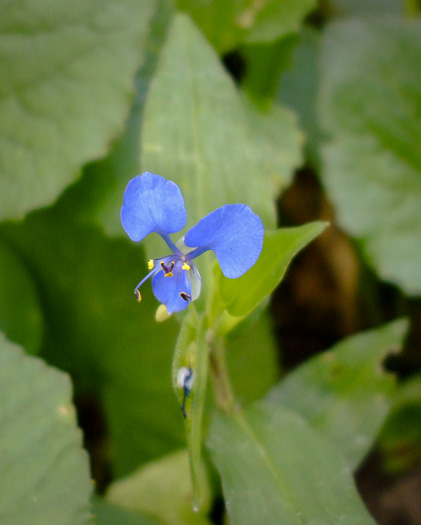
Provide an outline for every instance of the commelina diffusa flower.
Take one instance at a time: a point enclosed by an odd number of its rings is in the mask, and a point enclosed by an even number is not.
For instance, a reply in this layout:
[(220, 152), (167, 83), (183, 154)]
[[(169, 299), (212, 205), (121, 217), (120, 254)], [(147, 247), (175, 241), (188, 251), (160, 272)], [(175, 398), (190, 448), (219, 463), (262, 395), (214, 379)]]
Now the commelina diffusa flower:
[(175, 183), (155, 174), (146, 172), (130, 181), (124, 195), (124, 202), (121, 212), (121, 221), (126, 232), (133, 241), (140, 241), (151, 233), (158, 233), (168, 245), (172, 254), (148, 262), (150, 272), (140, 281), (135, 290), (138, 301), (142, 299), (138, 288), (148, 279), (152, 277), (152, 286), (154, 294), (159, 301), (165, 305), (169, 313), (184, 310), (191, 300), (195, 300), (200, 295), (201, 285), (201, 277), (192, 260), (209, 250), (214, 251), (224, 275), (229, 278), (238, 278), (254, 265), (262, 250), (264, 230), (260, 218), (245, 204), (227, 204), (217, 209), (200, 220), (176, 245), (168, 235), (178, 232), (185, 226), (187, 218), (183, 197), (179, 188)]

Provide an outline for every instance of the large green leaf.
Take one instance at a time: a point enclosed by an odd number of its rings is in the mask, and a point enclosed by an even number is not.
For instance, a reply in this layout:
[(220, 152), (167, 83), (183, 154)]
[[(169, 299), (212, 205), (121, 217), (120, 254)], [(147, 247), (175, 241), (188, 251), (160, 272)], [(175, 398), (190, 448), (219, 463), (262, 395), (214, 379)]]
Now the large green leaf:
[(311, 424), (339, 448), (352, 468), (356, 468), (370, 449), (389, 411), (396, 389), (395, 377), (384, 370), (381, 365), (387, 354), (394, 352), (401, 347), (407, 325), (406, 321), (398, 321), (388, 325), (349, 338), (335, 345), (331, 350), (313, 358), (288, 375), (285, 379), (272, 389), (267, 398), (270, 403), (280, 404), (299, 413)]
[(325, 34), (321, 54), (321, 82), (319, 103), (320, 119), (329, 139), (323, 150), (323, 182), (337, 210), (338, 220), (342, 227), (360, 240), (365, 254), (382, 278), (398, 283), (408, 294), (421, 294), (421, 250), (419, 242), (419, 232), (421, 228), (421, 148), (421, 67), (421, 24), (419, 20), (408, 22), (394, 20), (363, 22), (353, 20), (332, 25)]
[(262, 252), (257, 262), (251, 269), (238, 279), (228, 279), (219, 270), (219, 285), (218, 290), (222, 306), (234, 317), (244, 317), (252, 311), (272, 292), (282, 279), (291, 261), (296, 254), (325, 229), (327, 223), (321, 222), (314, 222), (299, 227), (285, 228), (274, 231), (266, 231), (263, 246)]
[[(290, 113), (274, 109), (272, 113), (261, 115), (247, 107), (231, 79), (223, 68), (218, 57), (189, 19), (184, 15), (176, 15), (161, 55), (156, 74), (151, 84), (146, 103), (142, 131), (141, 163), (143, 169), (157, 173), (175, 181), (180, 187), (185, 197), (189, 227), (214, 209), (227, 203), (242, 202), (251, 206), (255, 213), (259, 214), (266, 225), (275, 226), (274, 198), (290, 176), (290, 172), (300, 157), (298, 150), (301, 140)], [(276, 132), (280, 135), (275, 140), (273, 136)], [(263, 151), (267, 155), (263, 162)]]
[(124, 131), (120, 137), (113, 144), (107, 157), (89, 164), (84, 167), (82, 176), (80, 181), (68, 188), (61, 198), (61, 205), (66, 212), (82, 222), (101, 225), (108, 234), (115, 236), (122, 236), (126, 235), (121, 225), (120, 212), (124, 192), (129, 180), (140, 173), (140, 133), (144, 104), (150, 80), (154, 73), (157, 61), (173, 12), (172, 2), (168, 0), (157, 0), (154, 15), (149, 23), (148, 38), (144, 46), (145, 57), (142, 65), (135, 77), (134, 81), (136, 96), (127, 119)]
[(0, 27), (0, 218), (15, 218), (34, 208), (49, 204), (70, 182), (74, 181), (82, 164), (105, 154), (110, 140), (119, 132), (125, 120), (133, 91), (133, 76), (142, 58), (142, 44), (154, 4), (154, 0), (122, 0), (73, 1), (41, 2), (37, 0), (21, 0), (3, 3)]
[(257, 405), (232, 417), (221, 415), (217, 416), (212, 427), (209, 442), (211, 455), (221, 475), (227, 510), (232, 525), (278, 524), (310, 524), (314, 525), (361, 524), (374, 524), (359, 498), (350, 473), (344, 460), (334, 447), (324, 440), (303, 420), (293, 413), (279, 406)]
[(43, 328), (43, 321), (38, 293), (31, 278), (22, 262), (6, 243), (0, 240), (0, 330), (6, 335), (8, 339), (20, 344), (30, 353), (37, 353), (41, 343)]
[(303, 18), (316, 4), (315, 0), (262, 0), (257, 2), (253, 0), (175, 0), (177, 7), (189, 13), (219, 52), (225, 52), (236, 47), (242, 42), (270, 42), (296, 31)]
[[(204, 497), (204, 505), (200, 513), (193, 511), (192, 502), (193, 492), (189, 468), (189, 460), (187, 451), (182, 450), (143, 466), (129, 477), (118, 480), (111, 485), (107, 492), (107, 500), (122, 508), (135, 512), (141, 512), (155, 519), (162, 525), (203, 525), (210, 524), (205, 514), (209, 509), (209, 486)], [(202, 483), (206, 484), (206, 475), (203, 467), (201, 471)]]
[(70, 219), (61, 215), (61, 208), (57, 206), (52, 209), (30, 214), (22, 224), (3, 226), (1, 232), (17, 249), (37, 280), (37, 285), (42, 294), (44, 312), (47, 328), (43, 352), (52, 363), (73, 373), (78, 391), (101, 395), (110, 436), (113, 465), (116, 473), (122, 475), (132, 470), (141, 462), (183, 445), (182, 417), (171, 384), (171, 359), (178, 326), (172, 318), (161, 325), (155, 322), (155, 313), (158, 303), (151, 293), (150, 283), (146, 283), (142, 290), (143, 301), (138, 305), (133, 294), (134, 287), (148, 270), (141, 248), (123, 240), (110, 241), (95, 228), (78, 226)]
[(48, 523), (59, 525), (80, 525), (90, 523), (90, 497), (92, 488), (87, 456), (81, 447), (81, 433), (76, 427), (75, 412), (71, 400), (71, 386), (68, 376), (48, 366), (38, 358), (28, 356), (18, 347), (9, 343), (0, 333), (0, 522), (10, 525), (44, 525)]

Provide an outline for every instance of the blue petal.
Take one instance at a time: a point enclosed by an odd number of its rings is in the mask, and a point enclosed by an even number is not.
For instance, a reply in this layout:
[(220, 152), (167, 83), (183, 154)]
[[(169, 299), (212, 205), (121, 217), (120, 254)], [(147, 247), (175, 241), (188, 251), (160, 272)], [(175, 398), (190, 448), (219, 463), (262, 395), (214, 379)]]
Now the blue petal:
[(185, 235), (184, 241), (187, 246), (198, 248), (189, 254), (193, 258), (208, 250), (213, 250), (225, 276), (229, 278), (237, 278), (246, 272), (257, 260), (262, 250), (264, 230), (261, 220), (249, 207), (243, 204), (227, 204), (206, 216)]
[(182, 195), (180, 189), (175, 183), (155, 174), (146, 172), (142, 175), (136, 177), (129, 182), (124, 195), (124, 202), (121, 212), (121, 221), (126, 232), (133, 241), (140, 241), (150, 233), (154, 232), (164, 235), (177, 232), (185, 226), (186, 220), (186, 212)]
[(187, 271), (181, 269), (182, 262), (178, 261), (173, 271), (173, 276), (165, 276), (163, 271), (161, 271), (155, 275), (152, 281), (153, 292), (158, 300), (165, 305), (169, 313), (184, 310), (188, 305), (190, 301), (182, 298), (181, 294), (187, 294), (187, 297), (191, 297), (191, 284), (187, 275)]

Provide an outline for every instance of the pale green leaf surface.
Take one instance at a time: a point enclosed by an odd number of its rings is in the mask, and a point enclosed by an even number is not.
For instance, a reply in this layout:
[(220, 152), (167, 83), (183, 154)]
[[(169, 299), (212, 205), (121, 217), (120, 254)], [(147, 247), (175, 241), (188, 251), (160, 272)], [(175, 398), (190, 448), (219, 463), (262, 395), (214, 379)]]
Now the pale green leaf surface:
[(227, 510), (232, 525), (299, 524), (324, 525), (351, 524), (375, 524), (360, 500), (351, 475), (344, 459), (332, 445), (323, 439), (299, 416), (279, 406), (257, 405), (232, 417), (219, 415), (215, 418), (208, 441), (211, 455), (221, 475)]
[(258, 2), (251, 0), (213, 0), (209, 1), (187, 0), (175, 0), (177, 7), (190, 14), (212, 44), (220, 53), (228, 51), (236, 47), (241, 43), (270, 42), (296, 31), (305, 15), (315, 6), (315, 0), (263, 0)]
[(68, 376), (48, 366), (40, 359), (27, 355), (18, 347), (9, 343), (0, 333), (0, 522), (9, 525), (44, 525), (48, 523), (56, 525), (79, 525), (91, 523), (89, 502), (92, 489), (87, 455), (81, 448), (81, 433), (76, 427), (75, 411), (71, 401), (71, 386)]
[(150, 281), (142, 287), (143, 301), (138, 305), (132, 290), (148, 270), (141, 246), (124, 240), (109, 240), (94, 227), (82, 227), (61, 214), (60, 206), (51, 209), (31, 214), (19, 225), (3, 225), (1, 232), (20, 254), (33, 275), (37, 277), (37, 286), (42, 292), (44, 313), (48, 329), (43, 350), (49, 361), (70, 372), (75, 377), (78, 393), (92, 393), (100, 395), (108, 426), (114, 471), (119, 475), (128, 473), (139, 463), (178, 447), (184, 443), (181, 413), (171, 385), (171, 358), (179, 323), (172, 319), (160, 324), (155, 322), (155, 311), (159, 304), (153, 296)]
[(3, 3), (0, 31), (0, 218), (17, 218), (32, 209), (51, 203), (67, 185), (76, 179), (81, 165), (105, 154), (110, 140), (121, 130), (128, 111), (133, 91), (133, 76), (142, 59), (142, 43), (154, 4), (153, 0), (125, 0), (117, 2), (112, 0), (41, 2), (34, 0), (20, 0)]
[(123, 508), (112, 504), (100, 497), (95, 497), (93, 500), (93, 509), (92, 509), (98, 525), (159, 525), (159, 523), (146, 515), (139, 512), (134, 513)]
[[(190, 20), (185, 15), (177, 15), (174, 20), (162, 52), (155, 76), (151, 83), (146, 103), (142, 130), (141, 157), (142, 170), (156, 173), (176, 182), (182, 190), (188, 215), (188, 227), (192, 226), (208, 213), (227, 203), (246, 203), (262, 218), (265, 225), (274, 227), (275, 222), (274, 198), (283, 184), (290, 180), (290, 172), (299, 157), (297, 153), (301, 135), (294, 129), (292, 117), (288, 112), (274, 109), (274, 116), (263, 116), (258, 126), (259, 115), (248, 109), (230, 77), (223, 68), (216, 54)], [(262, 163), (262, 144), (268, 141), (265, 151), (274, 156)], [(270, 136), (275, 127), (280, 135), (275, 140)], [(283, 139), (286, 145), (284, 149), (280, 148)], [(295, 137), (297, 144), (291, 147)]]
[[(145, 465), (128, 477), (114, 482), (109, 488), (106, 496), (108, 501), (118, 506), (134, 512), (141, 512), (155, 519), (162, 525), (205, 525), (209, 523), (205, 513), (209, 509), (210, 499), (209, 486), (204, 496), (204, 505), (201, 512), (193, 512), (192, 504), (193, 492), (190, 475), (188, 452), (183, 450)], [(201, 470), (202, 482), (206, 486), (206, 475), (204, 469)]]
[(421, 228), (421, 209), (419, 205), (421, 197), (421, 70), (421, 21), (404, 22), (398, 20), (362, 22), (354, 20), (330, 25), (325, 35), (321, 52), (321, 76), (319, 110), (321, 123), (329, 139), (322, 152), (324, 167), (322, 174), (323, 182), (336, 208), (339, 224), (360, 241), (365, 255), (382, 278), (396, 283), (409, 294), (421, 294), (421, 253), (418, 233)]
[(219, 270), (219, 291), (221, 303), (232, 316), (239, 317), (245, 316), (255, 309), (276, 287), (281, 280), (294, 256), (325, 229), (327, 224), (323, 222), (313, 222), (299, 227), (285, 228), (273, 231), (266, 231), (263, 246), (262, 252), (257, 262), (251, 269), (238, 279), (227, 279)]
[(268, 110), (260, 109), (245, 96), (243, 96), (243, 103), (251, 134), (250, 148), (254, 148), (254, 158), (258, 160), (261, 169), (273, 186), (282, 189), (291, 183), (295, 167), (301, 165), (302, 161), (301, 149), (304, 137), (298, 129), (296, 117), (294, 113), (277, 103), (273, 103)]
[(382, 363), (388, 354), (400, 349), (407, 326), (406, 321), (397, 321), (382, 327), (353, 336), (337, 344), (330, 350), (311, 359), (293, 371), (269, 392), (267, 400), (271, 404), (279, 404), (297, 412), (341, 450), (353, 470), (358, 466), (371, 448), (389, 411), (396, 389), (395, 377), (382, 368)]
[(28, 353), (37, 353), (40, 347), (43, 330), (43, 319), (38, 294), (32, 279), (24, 265), (20, 259), (7, 244), (0, 240), (0, 330), (11, 340), (23, 346)]

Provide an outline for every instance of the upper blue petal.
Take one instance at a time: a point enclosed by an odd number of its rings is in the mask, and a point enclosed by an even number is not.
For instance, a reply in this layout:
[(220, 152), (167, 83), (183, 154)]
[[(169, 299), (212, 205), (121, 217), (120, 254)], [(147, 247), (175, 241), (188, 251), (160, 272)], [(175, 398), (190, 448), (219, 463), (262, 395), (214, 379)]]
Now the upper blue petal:
[(186, 213), (183, 197), (179, 188), (175, 183), (155, 174), (146, 171), (144, 174), (137, 176), (129, 182), (124, 195), (124, 202), (121, 212), (121, 221), (126, 232), (132, 240), (139, 241), (154, 231), (162, 235), (177, 232), (185, 226), (186, 220)]
[(173, 270), (173, 276), (165, 276), (164, 272), (160, 271), (153, 277), (152, 284), (154, 294), (159, 301), (164, 304), (170, 314), (176, 311), (184, 310), (188, 306), (189, 301), (182, 298), (181, 293), (184, 293), (191, 297), (191, 284), (187, 275), (187, 271), (181, 269), (182, 261), (177, 261), (176, 265)]
[[(229, 278), (237, 278), (246, 272), (257, 260), (262, 250), (264, 230), (261, 220), (249, 207), (243, 204), (227, 204), (206, 216), (185, 235), (184, 241), (186, 246), (198, 248), (197, 255), (209, 249), (214, 251), (225, 276)], [(192, 256), (197, 256), (192, 251)]]

